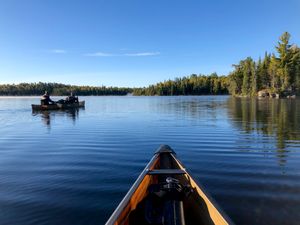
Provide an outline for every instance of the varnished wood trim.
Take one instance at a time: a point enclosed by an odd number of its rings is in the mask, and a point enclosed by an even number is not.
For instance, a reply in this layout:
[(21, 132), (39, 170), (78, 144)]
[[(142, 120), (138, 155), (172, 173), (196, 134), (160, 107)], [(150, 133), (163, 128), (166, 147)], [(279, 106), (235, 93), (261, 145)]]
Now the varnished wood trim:
[[(206, 204), (211, 218), (216, 225), (230, 225), (234, 224), (226, 215), (222, 215), (221, 210), (216, 208), (216, 203), (214, 203), (212, 199), (208, 196), (208, 194), (204, 192), (204, 190), (200, 188), (200, 184), (199, 186), (193, 178), (192, 178), (188, 172), (186, 172), (186, 178), (190, 180), (191, 186), (196, 189), (198, 193), (202, 198), (205, 202)], [(183, 165), (181, 163), (177, 158), (172, 155), (173, 158), (177, 163), (180, 168), (180, 169), (184, 169)], [(226, 220), (225, 218), (226, 216)]]
[(106, 225), (127, 225), (128, 221), (126, 222), (128, 216), (130, 211), (134, 210), (136, 206), (143, 198), (151, 181), (151, 176), (147, 176), (147, 173), (149, 169), (154, 169), (155, 165), (158, 161), (159, 155), (155, 154), (142, 172), (137, 179), (133, 185), (123, 199), (106, 223)]

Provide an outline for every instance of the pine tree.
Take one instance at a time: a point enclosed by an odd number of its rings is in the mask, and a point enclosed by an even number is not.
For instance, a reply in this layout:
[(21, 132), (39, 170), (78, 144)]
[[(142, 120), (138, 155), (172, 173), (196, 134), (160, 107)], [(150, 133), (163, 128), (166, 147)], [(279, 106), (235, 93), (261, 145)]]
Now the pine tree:
[(251, 94), (252, 96), (256, 96), (257, 92), (257, 76), (255, 63), (256, 62), (252, 61), (251, 66)]
[[(253, 73), (253, 59), (250, 57), (246, 57), (248, 58), (242, 61), (241, 60), (241, 65), (243, 73), (243, 79), (242, 94), (246, 96), (251, 94), (251, 88)], [(256, 84), (256, 77), (255, 79), (255, 86)]]
[(283, 91), (287, 89), (290, 89), (291, 85), (291, 81), (293, 80), (293, 74), (291, 70), (292, 68), (292, 59), (291, 44), (289, 44), (290, 35), (288, 32), (284, 32), (280, 38), (278, 45), (276, 48), (279, 54), (279, 59), (278, 57), (279, 63), (279, 69), (278, 71), (280, 76), (281, 84), (281, 90)]
[(278, 61), (274, 54), (273, 54), (271, 58), (270, 63), (268, 70), (268, 72), (270, 75), (271, 87), (272, 91), (277, 92), (278, 90), (279, 83), (278, 68)]

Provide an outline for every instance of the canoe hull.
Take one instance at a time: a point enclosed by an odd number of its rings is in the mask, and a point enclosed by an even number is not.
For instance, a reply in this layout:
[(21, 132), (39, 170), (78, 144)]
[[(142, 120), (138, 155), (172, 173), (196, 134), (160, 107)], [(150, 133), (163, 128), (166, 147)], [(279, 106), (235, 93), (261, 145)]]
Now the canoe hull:
[(149, 196), (149, 189), (150, 185), (154, 185), (166, 179), (166, 177), (171, 177), (178, 180), (185, 185), (189, 185), (193, 190), (191, 195), (187, 198), (183, 200), (185, 219), (185, 225), (202, 224), (214, 224), (223, 225), (234, 224), (204, 190), (200, 185), (198, 185), (176, 157), (176, 153), (168, 146), (163, 145), (158, 150), (138, 178), (119, 205), (113, 213), (105, 225), (133, 225), (137, 224), (142, 225), (148, 225), (147, 221), (142, 221), (141, 219), (145, 213), (146, 207), (143, 206)]
[(67, 104), (58, 104), (60, 103), (55, 104), (43, 105), (38, 105), (32, 104), (32, 110), (39, 110), (37, 111), (46, 110), (60, 110), (67, 109), (80, 108), (85, 107), (85, 101), (81, 101), (77, 103)]

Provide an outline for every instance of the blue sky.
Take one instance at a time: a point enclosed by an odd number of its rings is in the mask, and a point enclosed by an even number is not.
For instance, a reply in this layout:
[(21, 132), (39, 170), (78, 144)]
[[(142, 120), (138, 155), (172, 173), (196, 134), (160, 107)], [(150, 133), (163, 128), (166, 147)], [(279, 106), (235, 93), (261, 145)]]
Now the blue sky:
[(108, 0), (104, 1), (38, 0), (0, 0), (0, 83), (42, 82), (57, 82), (70, 84), (87, 85), (126, 86), (134, 87), (147, 85), (161, 81), (195, 73), (209, 73), (228, 74), (232, 69), (231, 65), (246, 57), (251, 56), (256, 59), (267, 51), (273, 51), (279, 36), (285, 31), (291, 32), (292, 37), (291, 42), (300, 44), (300, 0), (279, 1), (275, 0), (264, 1), (256, 0), (251, 1), (215, 0), (194, 1), (160, 0)]

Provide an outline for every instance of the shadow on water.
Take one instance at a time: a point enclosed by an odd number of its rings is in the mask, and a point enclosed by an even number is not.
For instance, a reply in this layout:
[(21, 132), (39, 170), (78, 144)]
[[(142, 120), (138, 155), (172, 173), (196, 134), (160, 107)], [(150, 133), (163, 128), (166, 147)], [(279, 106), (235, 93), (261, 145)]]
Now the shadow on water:
[(46, 111), (33, 111), (32, 114), (34, 116), (39, 116), (44, 124), (45, 125), (49, 128), (51, 128), (52, 121), (57, 117), (62, 117), (66, 116), (69, 119), (75, 124), (76, 121), (79, 117), (79, 112), (82, 110), (84, 110), (84, 108), (75, 108), (73, 109), (58, 110)]
[(250, 134), (253, 133), (269, 137), (275, 137), (276, 145), (276, 152), (280, 165), (285, 165), (289, 150), (286, 146), (294, 141), (300, 140), (299, 125), (300, 127), (300, 103), (299, 99), (260, 99), (238, 98), (228, 98), (228, 111), (229, 115), (232, 119), (234, 126), (243, 131)]
[(161, 114), (171, 114), (177, 117), (186, 119), (186, 118), (194, 120), (198, 120), (200, 121), (207, 117), (214, 119), (223, 110), (226, 105), (223, 96), (208, 96), (204, 98), (197, 96), (180, 96), (182, 97), (160, 99), (160, 103), (159, 103), (152, 108), (152, 110), (156, 111)]

